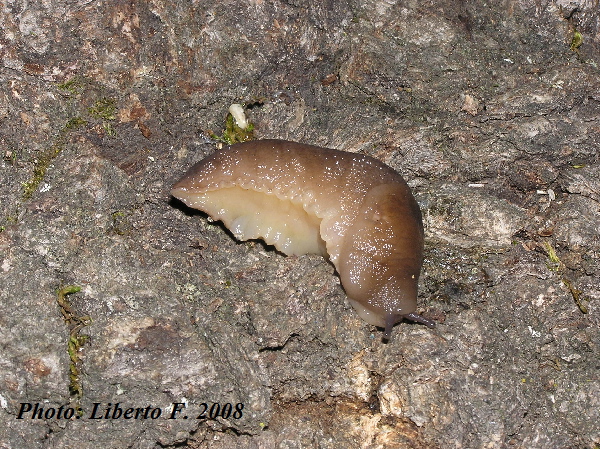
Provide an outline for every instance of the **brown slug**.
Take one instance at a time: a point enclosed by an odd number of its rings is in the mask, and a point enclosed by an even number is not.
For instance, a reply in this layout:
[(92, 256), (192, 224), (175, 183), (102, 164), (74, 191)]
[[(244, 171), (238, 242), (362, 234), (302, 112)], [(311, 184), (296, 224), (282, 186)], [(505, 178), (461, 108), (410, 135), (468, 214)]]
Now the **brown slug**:
[(232, 145), (214, 153), (193, 166), (174, 186), (171, 193), (190, 207), (202, 210), (216, 220), (221, 220), (239, 240), (261, 239), (287, 255), (315, 253), (328, 257), (335, 267), (351, 304), (365, 321), (385, 329), (384, 338), (389, 339), (393, 325), (405, 318), (433, 327), (435, 323), (415, 313), (417, 302), (417, 286), (423, 259), (424, 234), (420, 209), (408, 186), (401, 176), (385, 164), (368, 156), (281, 140), (259, 140)]

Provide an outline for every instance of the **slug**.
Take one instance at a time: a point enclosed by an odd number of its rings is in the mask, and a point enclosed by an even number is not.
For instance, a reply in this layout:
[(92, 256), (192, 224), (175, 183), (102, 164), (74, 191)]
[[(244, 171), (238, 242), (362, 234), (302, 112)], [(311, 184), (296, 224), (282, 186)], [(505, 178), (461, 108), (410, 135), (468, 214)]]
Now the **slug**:
[(202, 210), (214, 219), (219, 220), (240, 240), (261, 239), (288, 255), (315, 253), (328, 257), (340, 276), (341, 282), (351, 304), (366, 322), (385, 329), (384, 339), (389, 340), (393, 325), (405, 318), (433, 327), (435, 323), (415, 313), (417, 302), (417, 286), (423, 259), (424, 233), (420, 209), (408, 186), (401, 176), (385, 164), (368, 156), (281, 140), (259, 140), (232, 145), (214, 153), (193, 166), (174, 186), (171, 194), (190, 207)]

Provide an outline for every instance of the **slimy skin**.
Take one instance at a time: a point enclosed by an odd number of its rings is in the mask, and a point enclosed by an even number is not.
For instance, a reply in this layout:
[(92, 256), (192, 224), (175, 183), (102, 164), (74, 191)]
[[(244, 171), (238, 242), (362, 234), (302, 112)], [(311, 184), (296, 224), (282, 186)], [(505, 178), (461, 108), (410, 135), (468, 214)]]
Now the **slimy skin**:
[(174, 186), (171, 193), (190, 207), (202, 210), (216, 220), (220, 220), (240, 240), (261, 239), (288, 255), (314, 253), (328, 257), (337, 270), (350, 302), (364, 320), (373, 325), (385, 328), (384, 338), (389, 339), (393, 325), (405, 318), (433, 327), (435, 323), (416, 314), (418, 280), (423, 260), (423, 228), (420, 210), (408, 186), (401, 176), (385, 164), (368, 156), (281, 140), (259, 140), (229, 146), (195, 164)]

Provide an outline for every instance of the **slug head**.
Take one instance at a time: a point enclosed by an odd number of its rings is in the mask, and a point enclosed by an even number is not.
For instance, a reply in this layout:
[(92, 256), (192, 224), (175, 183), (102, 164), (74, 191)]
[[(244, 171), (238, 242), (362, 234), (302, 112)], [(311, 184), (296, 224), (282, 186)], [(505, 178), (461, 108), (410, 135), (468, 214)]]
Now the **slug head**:
[(343, 286), (351, 302), (361, 317), (371, 324), (385, 328), (384, 338), (388, 340), (393, 325), (405, 317), (415, 320), (421, 318), (416, 314), (418, 281), (423, 259), (423, 228), (420, 210), (407, 185), (402, 182), (377, 186), (366, 195), (357, 217), (344, 240), (343, 249), (340, 254), (339, 271)]

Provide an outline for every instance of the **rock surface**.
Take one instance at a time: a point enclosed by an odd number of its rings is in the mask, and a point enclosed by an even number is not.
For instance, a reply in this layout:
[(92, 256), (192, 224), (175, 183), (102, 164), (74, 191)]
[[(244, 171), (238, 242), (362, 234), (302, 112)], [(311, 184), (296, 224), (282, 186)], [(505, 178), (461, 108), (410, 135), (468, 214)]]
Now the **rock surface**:
[[(219, 448), (595, 448), (600, 447), (600, 62), (600, 9), (591, 1), (311, 1), (77, 1), (31, 2), (17, 0), (1, 3), (0, 68), (0, 338), (0, 448), (147, 448), (170, 447)], [(369, 154), (396, 168), (409, 181), (422, 208), (426, 226), (426, 260), (421, 280), (420, 311), (440, 323), (434, 330), (408, 322), (396, 326), (390, 344), (381, 343), (381, 331), (361, 321), (348, 304), (331, 265), (317, 256), (285, 257), (258, 243), (238, 243), (221, 227), (169, 198), (169, 188), (191, 165), (213, 151), (231, 103), (243, 103), (258, 138), (279, 138)], [(81, 291), (58, 295), (65, 286), (79, 286)], [(72, 419), (57, 418), (71, 406)], [(38, 407), (35, 420), (25, 404)], [(207, 403), (206, 419), (196, 419)]]

